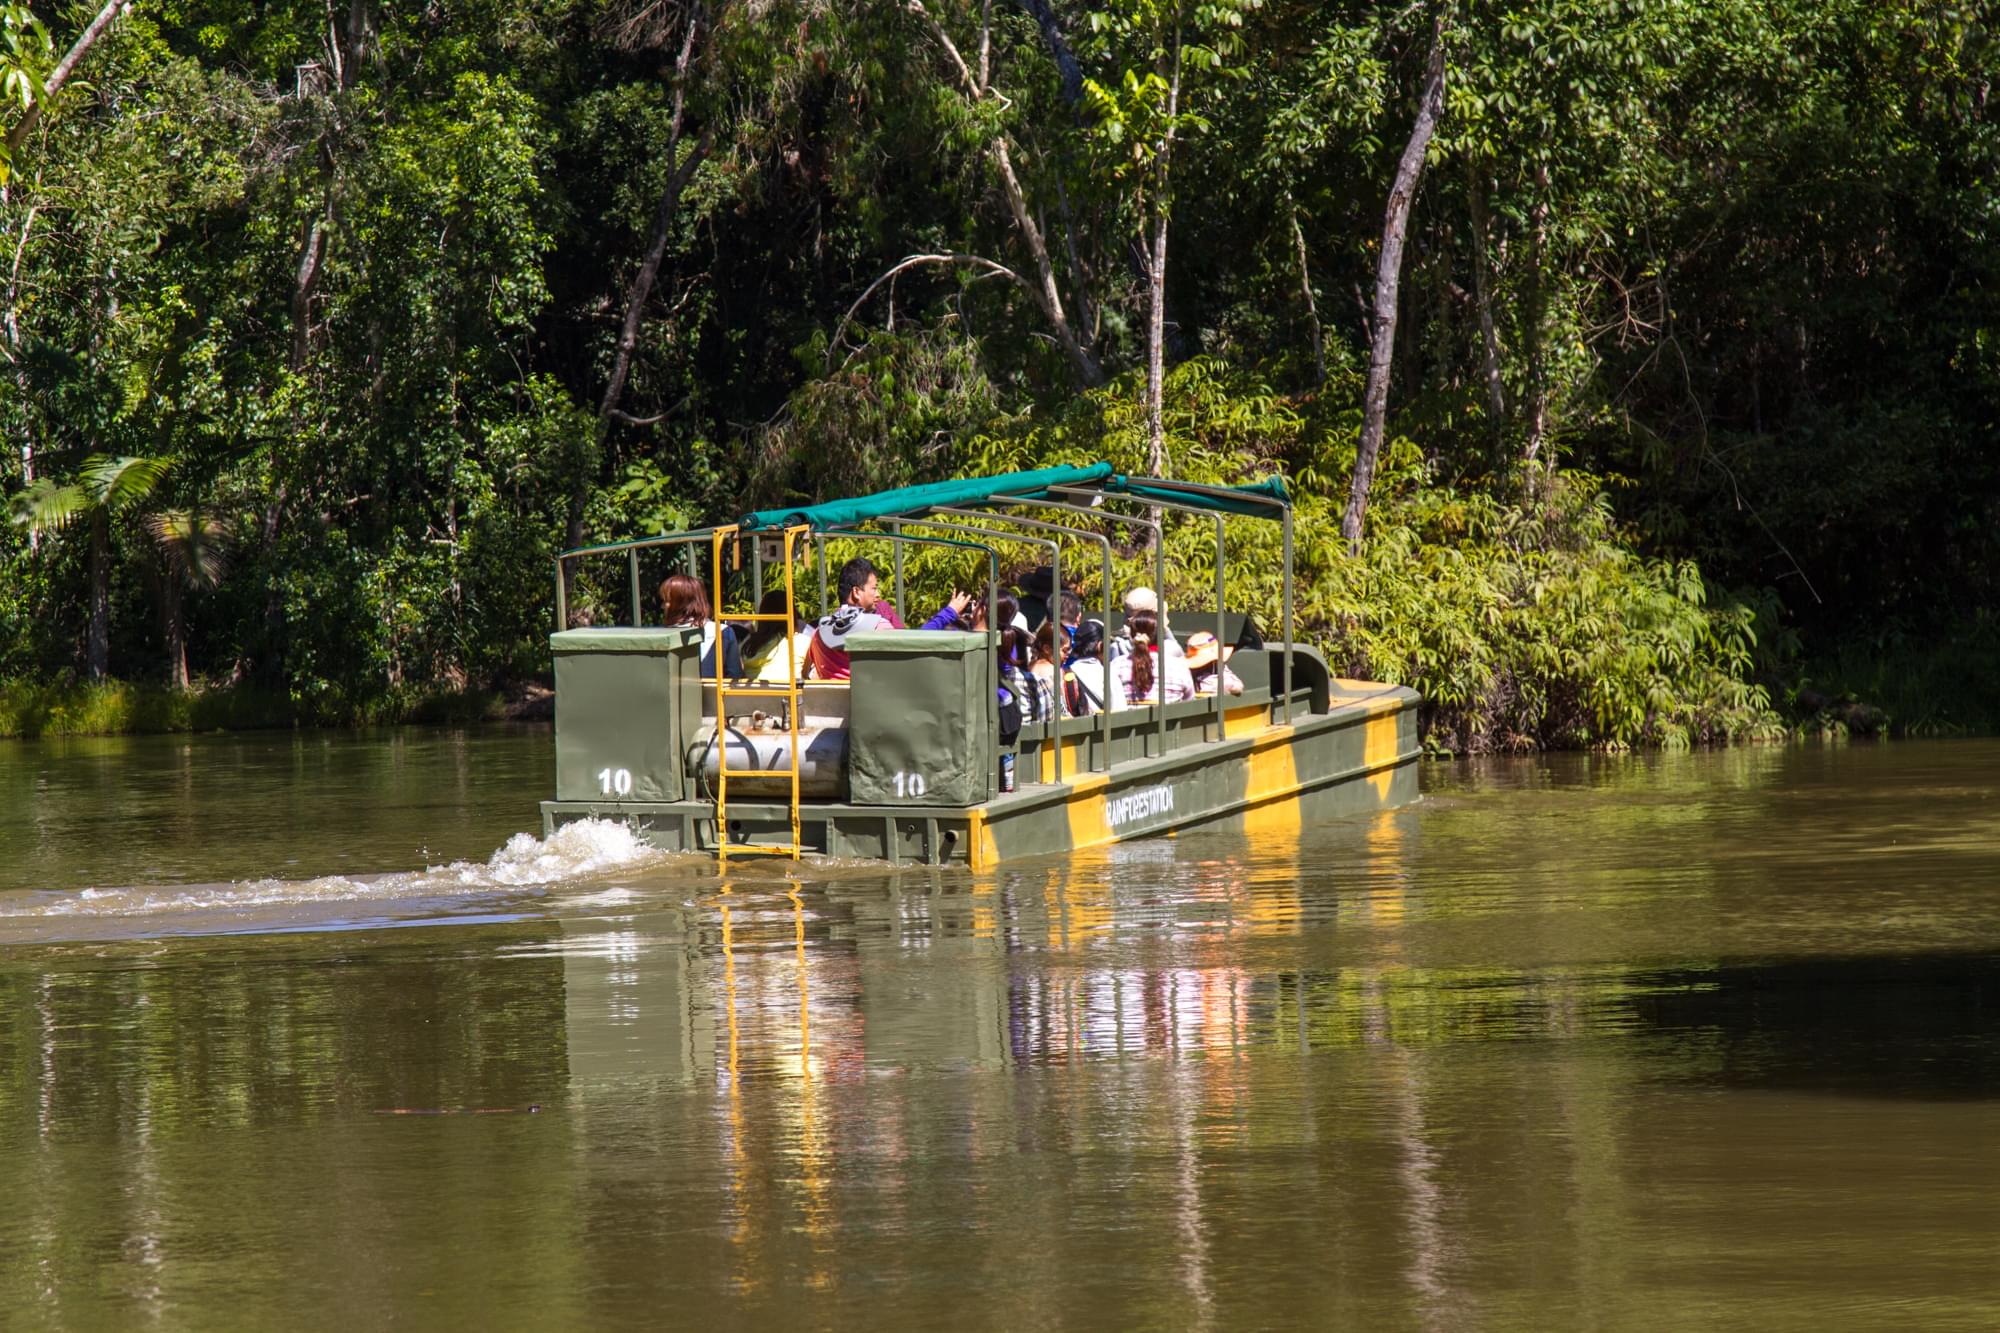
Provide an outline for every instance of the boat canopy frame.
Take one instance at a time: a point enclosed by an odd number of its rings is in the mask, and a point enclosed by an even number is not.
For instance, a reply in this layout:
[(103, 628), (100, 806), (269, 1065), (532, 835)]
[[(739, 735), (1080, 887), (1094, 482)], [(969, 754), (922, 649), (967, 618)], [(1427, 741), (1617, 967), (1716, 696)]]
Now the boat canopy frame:
[[(557, 629), (568, 629), (568, 562), (588, 556), (626, 554), (632, 625), (644, 625), (639, 555), (645, 549), (686, 545), (686, 563), (693, 566), (697, 542), (720, 546), (717, 537), (751, 540), (752, 598), (761, 600), (764, 562), (760, 538), (784, 532), (786, 545), (803, 536), (816, 546), (822, 612), (828, 596), (827, 540), (883, 540), (892, 544), (896, 593), (905, 603), (903, 544), (937, 545), (984, 551), (988, 558), (988, 606), (997, 599), (999, 552), (987, 542), (907, 535), (903, 524), (924, 523), (1003, 541), (1050, 548), (1053, 603), (1048, 611), (1060, 621), (1060, 549), (1057, 541), (971, 528), (932, 517), (1008, 524), (1095, 542), (1102, 552), (1106, 638), (1099, 650), (1107, 696), (1110, 687), (1108, 645), (1112, 600), (1110, 541), (1103, 533), (1003, 512), (1001, 507), (1029, 507), (1147, 530), (1153, 537), (1159, 615), (1167, 617), (1163, 511), (1214, 519), (1216, 548), (1217, 727), (1225, 726), (1226, 700), (1222, 686), (1226, 557), (1225, 515), (1262, 518), (1281, 524), (1283, 682), (1279, 692), (1284, 723), (1292, 721), (1295, 632), (1293, 504), (1281, 476), (1231, 487), (1121, 474), (1107, 461), (916, 485), (814, 505), (752, 511), (734, 523), (574, 548), (560, 553), (554, 561)], [(1156, 714), (1162, 754), (1168, 744), (1162, 672), (1159, 701), (1145, 705)], [(1068, 710), (1058, 697), (1053, 732), (1058, 778), (1063, 764), (1060, 720)], [(1102, 507), (1113, 500), (1150, 510), (1151, 518)], [(997, 745), (998, 701), (988, 709)], [(989, 646), (997, 645), (997, 630), (988, 624)], [(729, 617), (720, 605), (712, 610), (719, 622)], [(1110, 700), (1101, 709), (1109, 727)], [(744, 572), (739, 548), (736, 570)]]

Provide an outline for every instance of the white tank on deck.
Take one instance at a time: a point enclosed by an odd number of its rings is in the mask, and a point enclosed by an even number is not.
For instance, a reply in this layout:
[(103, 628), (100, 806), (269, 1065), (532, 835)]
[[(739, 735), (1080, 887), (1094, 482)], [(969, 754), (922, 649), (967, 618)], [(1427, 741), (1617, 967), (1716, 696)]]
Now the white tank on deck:
[[(732, 726), (726, 729), (722, 746), (714, 743), (712, 727), (703, 729), (688, 754), (688, 771), (696, 780), (702, 795), (713, 795), (719, 783), (722, 752), (726, 751), (731, 774), (729, 795), (788, 797), (790, 788), (791, 738), (788, 730), (748, 730)], [(802, 796), (843, 797), (846, 791), (847, 730), (843, 727), (813, 725), (800, 728), (800, 792)], [(781, 770), (785, 777), (736, 777), (739, 770)]]

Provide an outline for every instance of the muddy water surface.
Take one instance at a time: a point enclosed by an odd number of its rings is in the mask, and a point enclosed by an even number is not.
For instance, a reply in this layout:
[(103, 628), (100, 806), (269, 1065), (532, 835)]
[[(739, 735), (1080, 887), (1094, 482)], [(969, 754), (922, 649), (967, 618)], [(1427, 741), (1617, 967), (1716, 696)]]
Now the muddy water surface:
[(0, 1322), (9, 1327), (599, 1327), (608, 1322), (736, 1327), (1994, 1327), (2000, 1314), (2000, 744), (1967, 742), (1434, 766), (1419, 805), (1273, 843), (1213, 832), (973, 875), (839, 866), (718, 876), (711, 865), (648, 853), (615, 825), (583, 825), (546, 844), (528, 835), (553, 768), (547, 731), (0, 743)]

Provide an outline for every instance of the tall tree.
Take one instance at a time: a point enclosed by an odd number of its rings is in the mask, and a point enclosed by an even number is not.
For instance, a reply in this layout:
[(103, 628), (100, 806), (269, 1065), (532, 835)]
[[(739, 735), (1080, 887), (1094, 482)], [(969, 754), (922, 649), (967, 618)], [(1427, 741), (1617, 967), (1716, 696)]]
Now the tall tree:
[(1387, 397), (1394, 349), (1404, 243), (1410, 211), (1442, 106), (1446, 71), (1446, 22), (1442, 13), (1434, 20), (1424, 80), (1414, 123), (1401, 157), (1386, 207), (1374, 289), (1373, 317), (1370, 323), (1371, 352), (1363, 403), (1363, 420), (1349, 496), (1342, 518), (1342, 534), (1353, 553), (1360, 553), (1369, 496), (1386, 427)]
[(1185, 135), (1210, 127), (1206, 103), (1198, 111), (1188, 79), (1240, 79), (1246, 71), (1228, 62), (1244, 52), (1241, 31), (1245, 15), (1260, 6), (1262, 0), (1118, 0), (1091, 13), (1092, 52), (1106, 77), (1085, 79), (1084, 88), (1093, 117), (1092, 132), (1132, 189), (1144, 258), (1145, 302), (1146, 407), (1149, 468), (1155, 476), (1166, 474), (1166, 449), (1163, 412), (1166, 291), (1169, 233), (1174, 201), (1174, 154)]
[[(1045, 318), (1082, 386), (1089, 387), (1102, 383), (1103, 373), (1087, 334), (1079, 330), (1063, 300), (1049, 244), (1037, 220), (1015, 165), (1016, 147), (1004, 128), (990, 135), (985, 150), (1005, 199), (1013, 228), (1032, 265), (1033, 280), (1022, 279), (1010, 270), (1001, 270), (1018, 281)], [(992, 0), (981, 0), (967, 22), (976, 32), (969, 61), (937, 12), (917, 0), (906, 0), (908, 11), (922, 20), (952, 69), (952, 83), (975, 115), (999, 103), (1012, 102), (996, 89)]]

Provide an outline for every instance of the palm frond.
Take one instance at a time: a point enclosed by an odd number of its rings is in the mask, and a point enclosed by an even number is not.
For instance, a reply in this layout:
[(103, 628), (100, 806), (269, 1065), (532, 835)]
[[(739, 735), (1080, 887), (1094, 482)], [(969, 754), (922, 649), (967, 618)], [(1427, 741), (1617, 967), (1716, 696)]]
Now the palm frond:
[(173, 459), (147, 456), (120, 456), (95, 455), (86, 460), (81, 470), (85, 481), (95, 493), (98, 501), (114, 511), (128, 508), (149, 496), (172, 468)]
[(229, 568), (234, 542), (227, 524), (219, 518), (193, 510), (156, 510), (143, 515), (141, 522), (160, 550), (172, 574), (195, 588), (211, 590), (218, 586)]
[(95, 502), (91, 494), (82, 487), (74, 484), (61, 484), (47, 477), (37, 480), (10, 499), (10, 516), (13, 522), (38, 534), (59, 531), (92, 508)]

